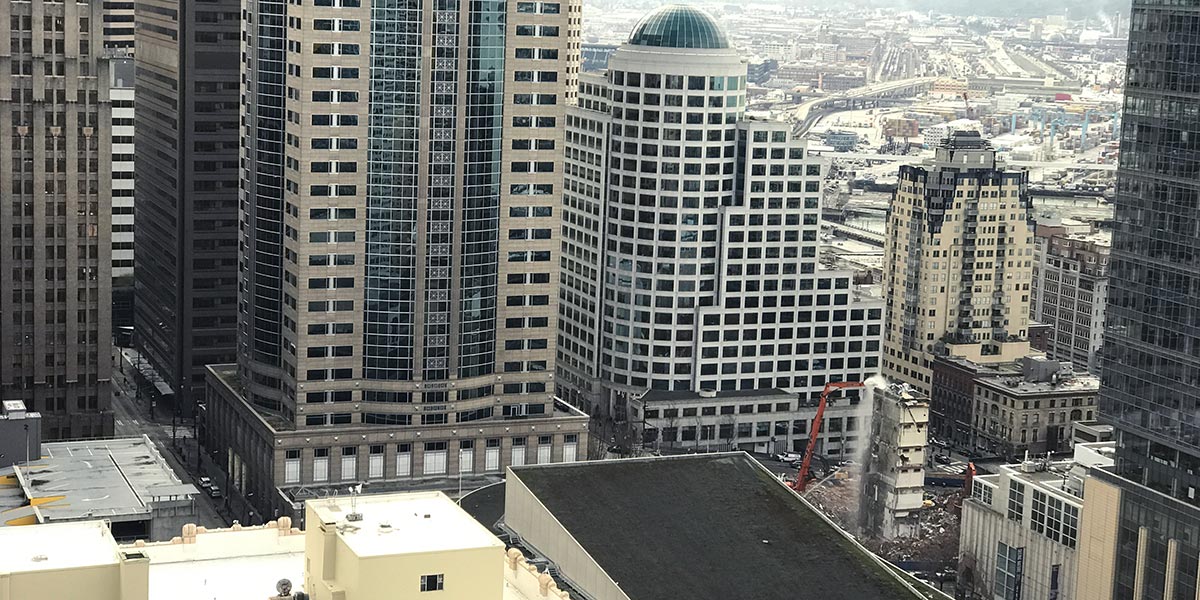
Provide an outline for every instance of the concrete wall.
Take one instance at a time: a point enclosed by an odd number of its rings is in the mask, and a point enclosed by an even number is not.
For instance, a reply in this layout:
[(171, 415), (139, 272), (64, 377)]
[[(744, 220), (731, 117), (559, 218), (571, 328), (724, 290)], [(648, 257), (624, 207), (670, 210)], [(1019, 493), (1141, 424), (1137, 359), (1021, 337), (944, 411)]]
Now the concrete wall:
[[(1099, 597), (1080, 593), (1076, 588), (1077, 556), (1081, 550), (1073, 550), (1030, 529), (1027, 518), (1020, 522), (1013, 521), (973, 499), (963, 503), (960, 542), (960, 552), (964, 562), (972, 565), (975, 592), (990, 599), (994, 584), (998, 543), (1002, 542), (1011, 547), (1024, 548), (1024, 576), (1022, 580), (1023, 598), (1050, 598), (1051, 572), (1054, 565), (1059, 565), (1058, 586), (1058, 600), (1093, 600)], [(1004, 507), (1008, 504), (1002, 490), (997, 490), (996, 506)], [(1081, 539), (1078, 548), (1086, 548), (1087, 544)], [(960, 574), (965, 572), (960, 564)], [(1089, 496), (1088, 505), (1093, 501)]]
[(1080, 521), (1077, 579), (1075, 583), (1077, 599), (1106, 600), (1111, 598), (1115, 574), (1116, 544), (1120, 511), (1120, 489), (1096, 477), (1089, 477), (1085, 480), (1084, 493), (1086, 500)]
[(119, 560), (111, 564), (35, 571), (0, 573), (0, 600), (38, 600), (42, 599), (69, 600), (148, 600), (149, 559), (135, 552), (128, 552), (119, 554)]
[(41, 457), (41, 417), (36, 413), (27, 413), (26, 418), (12, 419), (0, 415), (0, 468), (24, 462), (28, 459), (35, 460)]
[(519, 535), (524, 542), (555, 563), (564, 576), (595, 600), (631, 600), (570, 534), (510, 469), (507, 473), (505, 493), (505, 524)]

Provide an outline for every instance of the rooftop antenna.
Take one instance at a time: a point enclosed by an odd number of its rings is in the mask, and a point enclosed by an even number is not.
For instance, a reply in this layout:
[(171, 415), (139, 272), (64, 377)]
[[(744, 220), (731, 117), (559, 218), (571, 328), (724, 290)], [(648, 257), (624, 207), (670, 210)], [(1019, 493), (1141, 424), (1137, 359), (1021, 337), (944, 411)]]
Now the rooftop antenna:
[(351, 511), (347, 516), (347, 521), (356, 522), (362, 520), (363, 515), (357, 511), (357, 497), (362, 491), (363, 483), (358, 483), (360, 484), (350, 486), (348, 488), (351, 498)]

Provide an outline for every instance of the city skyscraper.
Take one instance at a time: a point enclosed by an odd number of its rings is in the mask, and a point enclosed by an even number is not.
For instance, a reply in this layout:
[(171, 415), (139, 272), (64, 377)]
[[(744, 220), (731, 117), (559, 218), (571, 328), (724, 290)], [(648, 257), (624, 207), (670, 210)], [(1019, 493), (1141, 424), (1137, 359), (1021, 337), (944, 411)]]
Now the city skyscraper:
[(111, 436), (114, 424), (110, 398), (111, 282), (111, 117), (109, 61), (104, 57), (102, 8), (99, 2), (65, 5), (40, 1), (6, 2), (0, 6), (0, 20), (10, 24), (5, 62), (12, 68), (0, 82), (0, 178), (5, 188), (5, 205), (0, 212), (0, 252), (5, 266), (0, 276), (0, 400), (22, 400), (28, 410), (42, 413), (43, 440)]
[(901, 166), (898, 185), (888, 218), (883, 278), (888, 308), (888, 324), (884, 346), (884, 375), (893, 381), (907, 383), (926, 394), (931, 394), (932, 360), (939, 355), (961, 356), (978, 363), (1013, 361), (1029, 353), (1028, 328), (1033, 246), (1026, 172), (1006, 169), (989, 143), (974, 132), (954, 132), (935, 152), (935, 157), (928, 164)]
[(212, 369), (208, 429), (238, 489), (276, 508), (274, 487), (311, 488), (343, 481), (390, 481), (399, 486), (413, 479), (498, 473), (508, 464), (574, 460), (585, 439), (587, 418), (553, 398), (554, 321), (558, 292), (558, 213), (562, 183), (562, 120), (577, 83), (580, 2), (437, 1), (421, 6), (390, 1), (325, 0), (314, 3), (259, 2), (246, 16), (256, 26), (247, 31), (243, 49), (242, 189), (238, 364)]
[(146, 0), (137, 4), (136, 119), (136, 180), (137, 244), (135, 248), (135, 345), (148, 364), (174, 390), (176, 407), (182, 416), (190, 416), (204, 395), (204, 365), (234, 361), (236, 333), (238, 221), (239, 79), (240, 2), (233, 0), (188, 3), (175, 0)]
[(1100, 472), (1085, 490), (1090, 507), (1096, 497), (1113, 508), (1107, 514), (1084, 514), (1082, 534), (1086, 539), (1108, 539), (1112, 546), (1096, 553), (1085, 574), (1092, 588), (1082, 597), (1156, 600), (1197, 596), (1197, 563), (1200, 558), (1200, 329), (1200, 166), (1195, 157), (1200, 144), (1196, 131), (1200, 92), (1193, 83), (1200, 72), (1199, 43), (1191, 33), (1200, 25), (1200, 5), (1193, 1), (1172, 4), (1135, 0), (1130, 15), (1130, 38), (1110, 266), (1100, 401), (1101, 419), (1114, 426), (1117, 438), (1115, 473)]
[(557, 385), (562, 398), (616, 424), (641, 422), (640, 397), (648, 390), (687, 391), (737, 391), (780, 388), (814, 397), (828, 380), (863, 380), (878, 371), (883, 301), (852, 281), (854, 273), (819, 267), (820, 189), (825, 161), (809, 152), (804, 141), (792, 136), (788, 123), (746, 119), (746, 64), (713, 17), (694, 7), (668, 4), (645, 16), (610, 58), (606, 74), (584, 74), (578, 106), (568, 109), (566, 187), (564, 192), (562, 284)]

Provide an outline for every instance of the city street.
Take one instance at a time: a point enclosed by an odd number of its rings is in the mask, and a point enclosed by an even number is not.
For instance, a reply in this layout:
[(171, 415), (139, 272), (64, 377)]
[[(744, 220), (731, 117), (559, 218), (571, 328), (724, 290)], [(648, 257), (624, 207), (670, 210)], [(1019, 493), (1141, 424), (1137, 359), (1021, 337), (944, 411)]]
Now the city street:
[[(116, 437), (136, 437), (145, 435), (154, 443), (180, 479), (199, 487), (198, 478), (204, 474), (197, 472), (197, 446), (190, 423), (179, 423), (174, 431), (179, 446), (173, 445), (171, 417), (159, 409), (157, 419), (151, 417), (147, 401), (138, 401), (132, 373), (122, 373), (119, 367), (113, 370), (112, 388), (113, 408), (115, 415)], [(201, 490), (201, 494), (196, 497), (196, 524), (208, 527), (225, 527), (233, 520), (222, 515), (223, 499), (213, 499)]]

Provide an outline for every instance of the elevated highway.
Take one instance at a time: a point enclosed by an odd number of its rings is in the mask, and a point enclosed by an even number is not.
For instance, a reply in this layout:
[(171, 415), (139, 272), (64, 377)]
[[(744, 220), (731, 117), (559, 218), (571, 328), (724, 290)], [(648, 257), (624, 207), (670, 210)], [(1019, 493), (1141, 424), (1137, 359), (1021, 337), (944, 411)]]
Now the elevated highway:
[[(1008, 159), (1003, 162), (1010, 167), (1061, 170), (1092, 171), (1115, 171), (1118, 165), (1067, 161), (1033, 161)], [(834, 159), (843, 159), (882, 162), (891, 162), (899, 164), (920, 164), (928, 157), (905, 155), (879, 154), (846, 152), (822, 152), (820, 155)]]
[(818, 119), (835, 109), (852, 110), (878, 106), (882, 104), (894, 104), (903, 103), (920, 94), (931, 89), (936, 77), (921, 77), (877, 83), (808, 100), (802, 103), (794, 109), (792, 119), (795, 124), (795, 134), (806, 133)]
[(834, 233), (846, 238), (856, 240), (879, 247), (885, 246), (885, 235), (876, 231), (864, 228), (846, 224), (827, 221), (822, 221), (822, 228), (830, 230)]

